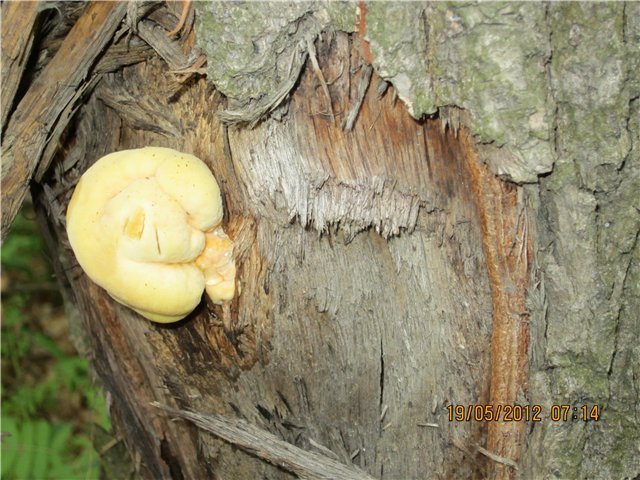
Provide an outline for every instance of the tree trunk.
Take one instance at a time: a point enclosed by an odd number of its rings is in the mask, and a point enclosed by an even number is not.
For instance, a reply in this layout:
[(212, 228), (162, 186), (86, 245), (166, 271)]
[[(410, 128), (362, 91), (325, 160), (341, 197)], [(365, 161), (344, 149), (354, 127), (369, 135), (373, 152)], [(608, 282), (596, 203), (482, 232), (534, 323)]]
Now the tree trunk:
[[(639, 279), (640, 179), (638, 132), (640, 9), (636, 4), (394, 4), (295, 4), (280, 13), (271, 4), (199, 3), (180, 12), (180, 4), (140, 5), (125, 18), (135, 36), (104, 28), (109, 42), (100, 59), (90, 58), (91, 86), (70, 122), (50, 128), (60, 136), (56, 147), (40, 148), (27, 177), (42, 171), (33, 188), (42, 225), (55, 253), (58, 277), (70, 295), (85, 351), (110, 397), (113, 418), (143, 478), (633, 478), (640, 473), (640, 460), (633, 446), (640, 442), (639, 357), (635, 336), (640, 329)], [(149, 145), (164, 146), (195, 154), (210, 166), (222, 189), (225, 206), (224, 228), (234, 242), (239, 294), (223, 307), (205, 301), (182, 322), (165, 326), (152, 323), (115, 302), (80, 270), (66, 239), (64, 213), (75, 184), (89, 165), (108, 152)], [(29, 89), (8, 119), (2, 150), (19, 164), (26, 148), (11, 140), (29, 103)], [(186, 21), (176, 40), (167, 36), (183, 12)], [(138, 57), (126, 57), (125, 41)], [(55, 55), (70, 54), (63, 44)]]

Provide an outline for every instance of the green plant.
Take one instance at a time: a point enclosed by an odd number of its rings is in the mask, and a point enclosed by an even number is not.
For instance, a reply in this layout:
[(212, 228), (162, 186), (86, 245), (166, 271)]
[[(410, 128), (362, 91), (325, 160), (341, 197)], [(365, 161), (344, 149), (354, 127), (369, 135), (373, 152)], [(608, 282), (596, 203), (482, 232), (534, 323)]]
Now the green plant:
[(1, 473), (3, 479), (98, 479), (100, 475), (100, 458), (92, 442), (97, 433), (108, 432), (111, 428), (102, 392), (92, 382), (87, 361), (78, 357), (66, 338), (66, 319), (60, 315), (62, 300), (51, 281), (51, 270), (44, 257), (42, 242), (36, 231), (35, 223), (21, 212), (2, 247), (2, 321), (1, 334), (2, 376), (2, 414), (0, 428), (2, 432), (2, 452)]
[(3, 438), (2, 459), (2, 465), (1, 469), (3, 478), (27, 479), (99, 479), (100, 467), (99, 458), (87, 436), (74, 434), (71, 423), (63, 423), (55, 425), (43, 420), (29, 420), (21, 423), (10, 417), (2, 417), (2, 424), (3, 432), (11, 432), (10, 436)]

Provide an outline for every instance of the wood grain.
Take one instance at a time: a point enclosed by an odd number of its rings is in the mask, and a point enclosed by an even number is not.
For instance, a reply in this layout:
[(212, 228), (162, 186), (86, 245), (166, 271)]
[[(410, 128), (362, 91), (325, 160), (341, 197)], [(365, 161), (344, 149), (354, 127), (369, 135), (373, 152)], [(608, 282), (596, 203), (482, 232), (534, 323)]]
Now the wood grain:
[(2, 31), (1, 64), (2, 91), (0, 112), (1, 116), (1, 126), (3, 132), (15, 101), (15, 97), (32, 48), (34, 36), (34, 29), (40, 4), (35, 2), (2, 2)]
[(2, 201), (1, 238), (4, 238), (28, 190), (29, 183), (41, 159), (43, 151), (49, 142), (54, 141), (50, 136), (59, 121), (67, 122), (70, 115), (61, 115), (73, 100), (77, 100), (77, 92), (82, 90), (83, 85), (92, 80), (88, 74), (98, 55), (111, 40), (116, 29), (124, 17), (126, 10), (126, 2), (93, 2), (88, 6), (67, 36), (55, 56), (33, 83), (17, 107), (9, 122), (2, 141), (3, 166), (2, 171)]

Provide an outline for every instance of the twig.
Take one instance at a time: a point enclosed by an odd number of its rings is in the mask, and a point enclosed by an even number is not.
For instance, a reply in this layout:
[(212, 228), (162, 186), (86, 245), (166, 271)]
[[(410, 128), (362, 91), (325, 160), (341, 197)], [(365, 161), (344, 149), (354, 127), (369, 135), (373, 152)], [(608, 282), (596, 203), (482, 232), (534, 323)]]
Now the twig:
[(381, 423), (384, 419), (386, 415), (388, 409), (388, 405), (385, 404), (381, 412), (380, 417), (380, 421)]
[(422, 427), (438, 428), (440, 427), (439, 424), (433, 423), (418, 423), (417, 426)]
[(452, 440), (452, 444), (457, 448), (463, 452), (468, 456), (471, 458), (474, 456), (472, 451), (470, 451), (462, 441), (458, 438), (453, 438)]
[(177, 34), (185, 25), (190, 8), (190, 4), (191, 0), (185, 0), (182, 9), (181, 15), (178, 24), (170, 31), (166, 33), (166, 37), (171, 37)]
[(480, 446), (476, 444), (476, 448), (478, 452), (484, 455), (495, 462), (503, 464), (513, 468), (514, 470), (518, 470), (517, 464), (512, 460), (492, 453)]
[(332, 106), (332, 100), (329, 92), (328, 87), (318, 63), (316, 53), (315, 45), (311, 39), (307, 39), (307, 49), (309, 56), (314, 72), (320, 83), (326, 98), (332, 122), (335, 122), (335, 118)]
[(360, 83), (358, 87), (357, 97), (355, 102), (345, 118), (343, 125), (343, 130), (348, 132), (352, 130), (354, 124), (363, 102), (371, 79), (373, 69), (371, 65), (364, 65)]
[(201, 428), (261, 459), (295, 474), (301, 478), (315, 480), (343, 479), (348, 480), (374, 480), (371, 476), (352, 465), (345, 465), (324, 455), (303, 450), (243, 420), (226, 417), (218, 414), (210, 414), (206, 415), (191, 411), (174, 409), (151, 401), (152, 405), (172, 415), (186, 419)]
[(102, 446), (98, 452), (99, 455), (102, 456), (105, 454), (116, 445), (122, 441), (122, 437), (114, 437)]

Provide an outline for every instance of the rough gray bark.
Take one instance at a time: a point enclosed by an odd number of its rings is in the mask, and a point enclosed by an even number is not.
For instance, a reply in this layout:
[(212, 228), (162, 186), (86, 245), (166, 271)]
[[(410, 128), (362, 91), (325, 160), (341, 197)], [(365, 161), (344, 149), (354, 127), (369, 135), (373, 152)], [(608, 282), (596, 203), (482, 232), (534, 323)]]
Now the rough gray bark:
[[(430, 3), (308, 3), (280, 13), (269, 4), (197, 3), (195, 31), (175, 42), (157, 33), (172, 30), (180, 13), (157, 9), (139, 25), (140, 36), (163, 58), (104, 74), (63, 137), (54, 166), (36, 192), (57, 243), (59, 275), (73, 293), (94, 367), (113, 398), (113, 415), (145, 478), (292, 478), (289, 474), (185, 422), (174, 422), (150, 405), (152, 401), (178, 409), (239, 418), (293, 445), (385, 478), (633, 478), (640, 474), (637, 446), (640, 442), (640, 354), (635, 337), (640, 329), (640, 218), (639, 81), (640, 4)], [(208, 162), (222, 186), (228, 211), (225, 226), (235, 243), (241, 293), (227, 310), (204, 304), (185, 321), (169, 328), (153, 325), (113, 302), (75, 266), (64, 235), (64, 209), (74, 183), (87, 166), (108, 151), (152, 144), (192, 152)], [(446, 406), (495, 403), (541, 405), (540, 422), (450, 422)], [(551, 405), (600, 406), (599, 421), (550, 421)], [(339, 123), (366, 90), (352, 132), (345, 132)], [(207, 77), (192, 77), (200, 51), (192, 47), (195, 40), (208, 58)], [(368, 62), (375, 70), (370, 86), (365, 82)], [(255, 124), (224, 125), (220, 120)]]
[(571, 422), (561, 428), (548, 422), (533, 429), (528, 453), (525, 457), (531, 467), (563, 477), (586, 478), (634, 478), (639, 474), (640, 414), (639, 384), (640, 354), (636, 341), (640, 326), (640, 298), (638, 233), (640, 224), (640, 133), (638, 100), (640, 92), (639, 61), (640, 29), (640, 5), (636, 3), (594, 5), (578, 4), (550, 7), (546, 18), (550, 26), (553, 54), (549, 67), (551, 93), (557, 106), (554, 121), (556, 163), (553, 173), (540, 181), (537, 220), (539, 235), (539, 265), (544, 274), (544, 284), (532, 293), (540, 324), (533, 339), (535, 360), (531, 378), (532, 400), (549, 403), (597, 404), (603, 406), (602, 420), (596, 423)]

